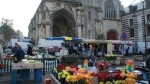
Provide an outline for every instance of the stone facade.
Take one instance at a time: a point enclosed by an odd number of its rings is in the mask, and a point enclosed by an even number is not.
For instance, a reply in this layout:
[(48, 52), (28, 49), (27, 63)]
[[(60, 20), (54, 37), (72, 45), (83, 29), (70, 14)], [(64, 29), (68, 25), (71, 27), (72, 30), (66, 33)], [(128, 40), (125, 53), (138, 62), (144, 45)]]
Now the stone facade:
[(83, 38), (92, 39), (101, 39), (116, 40), (120, 39), (120, 35), (122, 31), (121, 21), (120, 12), (122, 7), (120, 1), (118, 0), (42, 0), (42, 1), (32, 19), (29, 25), (29, 32), (28, 34), (31, 38), (32, 36), (36, 42), (39, 38), (45, 38), (53, 36), (67, 36)]

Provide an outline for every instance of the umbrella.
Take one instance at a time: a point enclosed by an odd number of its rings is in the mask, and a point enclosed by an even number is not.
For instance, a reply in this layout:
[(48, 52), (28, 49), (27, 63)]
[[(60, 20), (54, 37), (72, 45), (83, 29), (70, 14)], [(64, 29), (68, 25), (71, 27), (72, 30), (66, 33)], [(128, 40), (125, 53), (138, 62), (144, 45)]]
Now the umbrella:
[(82, 38), (73, 38), (73, 41), (82, 41)]
[(69, 37), (63, 36), (64, 40), (72, 40), (72, 37)]
[(62, 37), (48, 37), (50, 38), (46, 38), (46, 40), (64, 40), (64, 38)]
[(61, 36), (59, 37), (51, 37), (45, 39), (47, 40), (72, 40), (72, 37)]

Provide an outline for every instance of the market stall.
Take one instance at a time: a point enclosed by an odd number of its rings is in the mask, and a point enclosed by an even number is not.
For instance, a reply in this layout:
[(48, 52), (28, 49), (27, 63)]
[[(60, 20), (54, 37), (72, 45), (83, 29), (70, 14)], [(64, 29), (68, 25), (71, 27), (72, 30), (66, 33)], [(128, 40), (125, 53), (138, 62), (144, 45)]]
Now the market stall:
[(44, 40), (46, 41), (41, 42), (40, 45), (42, 46), (43, 45), (47, 45), (43, 47), (45, 47), (49, 48), (54, 49), (53, 47), (55, 46), (55, 48), (57, 47), (60, 49), (57, 51), (53, 51), (54, 54), (55, 52), (55, 56), (63, 56), (68, 54), (68, 47), (69, 49), (70, 45), (74, 45), (81, 42), (82, 40), (82, 38), (69, 37), (65, 36), (62, 36), (58, 37), (49, 37)]
[(141, 75), (141, 72), (135, 69), (134, 62), (131, 60), (126, 60), (126, 65), (121, 67), (116, 68), (112, 68), (111, 62), (105, 61), (100, 60), (96, 62), (95, 66), (91, 67), (91, 66), (84, 67), (86, 66), (84, 64), (83, 67), (79, 67), (72, 65), (65, 67), (64, 65), (60, 64), (55, 68), (54, 69), (53, 74), (56, 79), (62, 84), (94, 84), (136, 84), (140, 83), (145, 84), (143, 83), (148, 84), (145, 80), (148, 78), (146, 77), (145, 76), (143, 72)]
[(42, 82), (42, 78), (43, 74), (42, 76), (43, 63), (39, 61), (31, 60), (25, 60), (27, 59), (22, 60), (22, 61), (17, 63), (13, 62), (12, 63), (12, 83), (10, 84), (17, 84), (17, 78), (18, 80), (17, 73), (20, 69), (21, 72), (19, 73), (21, 74), (20, 77), (21, 79), (26, 80), (30, 78), (30, 70), (34, 70), (34, 81), (37, 83), (41, 83)]

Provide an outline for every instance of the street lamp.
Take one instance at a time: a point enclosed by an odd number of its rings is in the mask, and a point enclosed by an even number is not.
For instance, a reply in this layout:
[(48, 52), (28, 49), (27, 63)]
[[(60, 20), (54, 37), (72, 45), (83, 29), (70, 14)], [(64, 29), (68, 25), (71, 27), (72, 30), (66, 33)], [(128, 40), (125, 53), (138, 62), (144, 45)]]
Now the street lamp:
[[(147, 45), (146, 41), (147, 42), (146, 36), (147, 38), (146, 34), (145, 21), (145, 12), (144, 5), (144, 1), (140, 0), (142, 3), (143, 7), (142, 12), (143, 10), (143, 19), (144, 17), (143, 22), (144, 31), (144, 35), (145, 47), (145, 57), (143, 54), (143, 60), (144, 60), (147, 53), (146, 51), (147, 49), (146, 43)], [(131, 4), (135, 1), (137, 0), (134, 0)]]
[[(146, 49), (147, 51), (147, 45), (146, 47), (147, 42), (146, 44), (147, 41), (146, 36), (147, 38), (146, 34), (145, 21), (145, 14), (144, 5), (144, 1), (142, 1), (143, 9), (143, 16), (144, 20), (143, 21), (144, 31), (145, 35), (144, 33), (145, 46), (145, 56), (147, 54)], [(146, 57), (143, 57), (143, 61), (145, 58)], [(140, 0), (140, 1), (141, 1), (142, 0)]]

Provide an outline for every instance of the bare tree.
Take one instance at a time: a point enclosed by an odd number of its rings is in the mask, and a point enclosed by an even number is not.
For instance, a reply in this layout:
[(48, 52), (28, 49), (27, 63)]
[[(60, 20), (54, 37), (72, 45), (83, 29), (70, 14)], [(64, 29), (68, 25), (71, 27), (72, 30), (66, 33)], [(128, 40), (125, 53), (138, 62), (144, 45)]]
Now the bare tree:
[(15, 36), (15, 32), (13, 28), (13, 20), (7, 19), (2, 18), (0, 29), (0, 31), (3, 36), (5, 42), (8, 43), (8, 40), (9, 42), (11, 38)]

